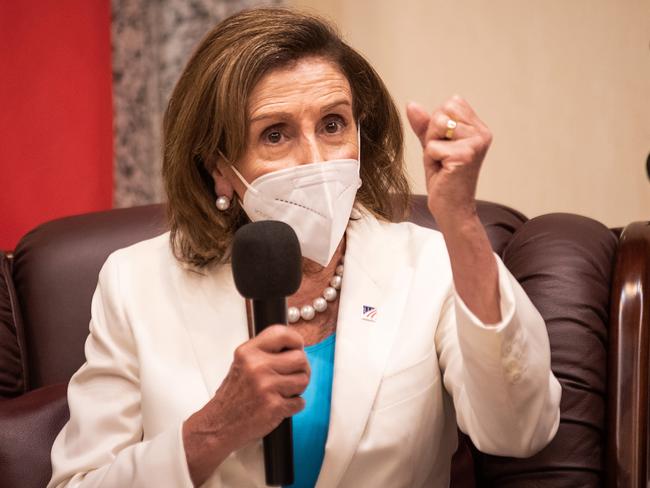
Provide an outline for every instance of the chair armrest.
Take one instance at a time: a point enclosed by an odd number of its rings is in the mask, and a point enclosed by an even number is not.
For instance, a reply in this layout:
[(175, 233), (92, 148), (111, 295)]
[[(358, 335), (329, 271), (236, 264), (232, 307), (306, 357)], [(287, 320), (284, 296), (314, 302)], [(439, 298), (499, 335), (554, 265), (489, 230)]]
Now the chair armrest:
[(0, 401), (0, 476), (3, 486), (18, 486), (28, 488), (43, 488), (51, 477), (50, 451), (55, 438), (69, 417), (66, 394), (67, 384), (58, 384), (34, 390), (15, 398)]
[(647, 487), (649, 481), (647, 460), (648, 450), (648, 396), (649, 380), (648, 373), (650, 354), (650, 307), (648, 302), (650, 295), (650, 222), (635, 222), (624, 228), (619, 241), (612, 285), (609, 343), (607, 475), (607, 487)]

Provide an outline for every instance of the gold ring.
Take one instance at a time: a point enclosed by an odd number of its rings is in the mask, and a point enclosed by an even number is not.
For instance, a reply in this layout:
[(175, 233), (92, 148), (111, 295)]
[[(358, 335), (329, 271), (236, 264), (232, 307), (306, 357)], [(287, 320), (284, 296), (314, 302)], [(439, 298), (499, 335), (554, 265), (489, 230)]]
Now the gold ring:
[(446, 126), (445, 139), (451, 140), (453, 137), (454, 131), (457, 126), (457, 122), (450, 118), (447, 122)]

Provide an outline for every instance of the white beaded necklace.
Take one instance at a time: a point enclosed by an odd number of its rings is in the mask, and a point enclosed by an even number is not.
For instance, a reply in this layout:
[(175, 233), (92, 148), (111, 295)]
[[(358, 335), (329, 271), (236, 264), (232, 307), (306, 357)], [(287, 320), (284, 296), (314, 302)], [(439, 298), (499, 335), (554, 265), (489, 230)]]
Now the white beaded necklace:
[(341, 287), (344, 269), (343, 262), (343, 258), (336, 268), (334, 276), (330, 279), (330, 286), (326, 287), (321, 295), (313, 300), (312, 304), (304, 305), (300, 308), (293, 306), (288, 308), (287, 312), (287, 316), (289, 323), (295, 323), (301, 318), (306, 321), (312, 320), (315, 316), (317, 312), (324, 312), (328, 306), (328, 302), (334, 302), (338, 295), (338, 291)]

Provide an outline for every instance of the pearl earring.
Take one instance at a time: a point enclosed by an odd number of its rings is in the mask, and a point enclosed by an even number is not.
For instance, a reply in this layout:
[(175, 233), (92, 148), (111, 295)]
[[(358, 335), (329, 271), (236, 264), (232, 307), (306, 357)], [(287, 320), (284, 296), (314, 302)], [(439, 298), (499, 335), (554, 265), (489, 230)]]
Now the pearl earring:
[(231, 202), (230, 198), (227, 197), (222, 195), (217, 198), (215, 203), (216, 207), (219, 211), (225, 211), (229, 209)]

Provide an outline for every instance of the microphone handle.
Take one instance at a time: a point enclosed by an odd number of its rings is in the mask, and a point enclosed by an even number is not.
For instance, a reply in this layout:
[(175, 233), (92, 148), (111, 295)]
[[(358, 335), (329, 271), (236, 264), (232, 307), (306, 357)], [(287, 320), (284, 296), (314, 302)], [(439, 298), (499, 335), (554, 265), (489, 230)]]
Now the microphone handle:
[[(280, 486), (289, 485), (294, 482), (293, 450), (292, 437), (292, 417), (287, 417), (272, 431), (263, 438), (266, 484), (270, 486)], [(257, 335), (268, 326), (274, 324), (287, 324), (287, 311), (286, 298), (277, 298), (261, 300), (253, 299), (252, 304), (255, 333)]]

